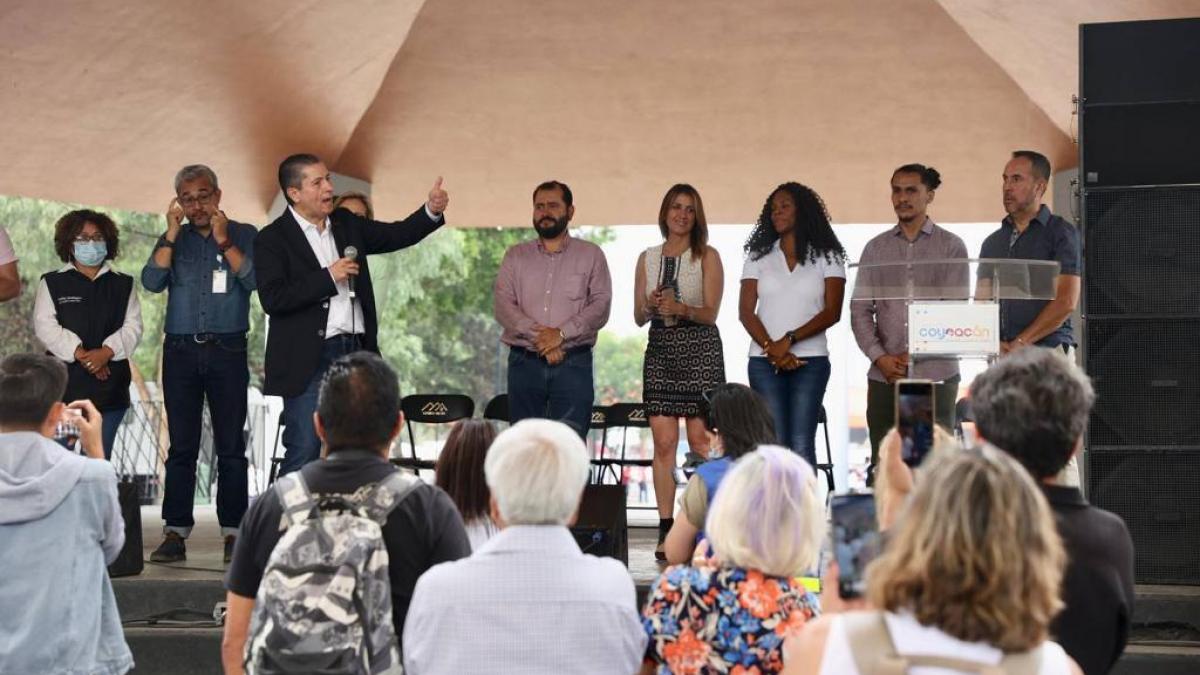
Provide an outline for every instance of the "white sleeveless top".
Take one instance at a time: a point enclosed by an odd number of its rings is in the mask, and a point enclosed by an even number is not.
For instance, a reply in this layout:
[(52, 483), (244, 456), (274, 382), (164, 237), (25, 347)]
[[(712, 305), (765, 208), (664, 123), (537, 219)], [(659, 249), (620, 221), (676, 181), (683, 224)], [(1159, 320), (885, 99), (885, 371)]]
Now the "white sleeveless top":
[[(899, 655), (924, 655), (960, 658), (988, 664), (998, 664), (1004, 656), (1002, 651), (988, 644), (961, 641), (936, 628), (923, 626), (909, 613), (896, 614), (888, 612), (883, 615)], [(831, 624), (822, 661), (820, 675), (861, 675), (854, 660), (842, 617), (834, 616)], [(1037, 675), (1070, 675), (1069, 658), (1058, 643), (1047, 641), (1043, 644), (1041, 666)], [(915, 667), (910, 669), (910, 675), (961, 675), (962, 671), (931, 667)]]
[[(676, 274), (681, 303), (699, 308), (704, 305), (703, 288), (702, 258), (693, 258), (690, 248), (677, 258), (677, 270)], [(645, 255), (646, 291), (647, 297), (657, 288), (660, 282), (662, 271), (662, 245), (647, 248)]]

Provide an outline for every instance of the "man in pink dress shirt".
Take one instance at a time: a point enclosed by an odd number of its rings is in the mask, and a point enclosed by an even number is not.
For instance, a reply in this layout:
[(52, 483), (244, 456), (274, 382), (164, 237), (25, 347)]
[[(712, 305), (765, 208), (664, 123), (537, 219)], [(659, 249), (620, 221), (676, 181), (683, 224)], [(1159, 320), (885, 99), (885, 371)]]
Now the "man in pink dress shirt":
[(570, 236), (568, 225), (574, 214), (572, 191), (566, 184), (549, 180), (536, 188), (533, 195), (533, 226), (539, 238), (510, 247), (501, 264), (494, 287), (494, 314), (503, 328), (501, 340), (510, 347), (507, 384), (511, 423), (527, 418), (543, 418), (563, 421), (585, 438), (588, 429), (593, 398), (592, 349), (599, 331), (608, 321), (611, 302), (611, 280), (605, 257), (598, 245)]

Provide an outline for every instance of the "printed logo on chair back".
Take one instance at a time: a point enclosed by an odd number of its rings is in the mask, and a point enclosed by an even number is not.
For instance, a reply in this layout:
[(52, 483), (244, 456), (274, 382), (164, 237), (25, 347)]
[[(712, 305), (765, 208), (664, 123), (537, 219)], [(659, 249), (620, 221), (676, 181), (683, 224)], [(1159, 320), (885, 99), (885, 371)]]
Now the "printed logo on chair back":
[(443, 402), (437, 401), (433, 401), (424, 405), (421, 410), (423, 414), (433, 416), (445, 416), (449, 411), (448, 407)]

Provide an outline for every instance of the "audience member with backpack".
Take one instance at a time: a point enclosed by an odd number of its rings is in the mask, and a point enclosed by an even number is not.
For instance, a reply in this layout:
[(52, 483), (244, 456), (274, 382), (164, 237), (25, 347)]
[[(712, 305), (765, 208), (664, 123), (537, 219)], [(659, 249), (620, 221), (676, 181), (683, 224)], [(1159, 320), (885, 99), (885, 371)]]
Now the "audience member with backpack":
[(222, 653), (226, 673), (401, 673), (402, 646), (399, 640), (416, 580), (433, 565), (469, 555), (470, 547), (458, 509), (444, 492), (394, 468), (387, 460), (388, 450), (403, 425), (397, 374), (376, 353), (356, 352), (336, 360), (328, 370), (321, 387), (314, 428), (324, 444), (323, 459), (284, 477), (254, 502), (244, 519), (226, 580), (228, 609)]

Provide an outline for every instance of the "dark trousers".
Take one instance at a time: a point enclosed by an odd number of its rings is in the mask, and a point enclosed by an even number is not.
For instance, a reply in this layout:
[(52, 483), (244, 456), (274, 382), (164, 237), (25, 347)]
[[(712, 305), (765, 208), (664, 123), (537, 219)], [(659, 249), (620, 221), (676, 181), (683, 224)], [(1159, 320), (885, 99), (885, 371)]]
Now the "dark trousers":
[(593, 370), (592, 351), (589, 346), (570, 349), (561, 363), (552, 366), (535, 352), (513, 346), (508, 357), (507, 387), (510, 417), (513, 423), (525, 418), (542, 418), (560, 421), (568, 425), (585, 439), (589, 428), (593, 401)]
[(828, 357), (802, 357), (805, 365), (790, 371), (777, 371), (766, 357), (751, 357), (748, 366), (748, 377), (751, 388), (763, 397), (772, 415), (779, 444), (791, 449), (815, 467), (816, 462), (815, 437), (819, 414), (831, 372), (831, 366)]
[(212, 336), (200, 344), (191, 336), (168, 336), (164, 340), (163, 385), (170, 441), (166, 469), (166, 480), (162, 513), (166, 529), (187, 537), (194, 523), (193, 510), (197, 463), (200, 449), (203, 409), (206, 398), (209, 406), (217, 474), (217, 515), (223, 534), (235, 534), (248, 505), (248, 464), (244, 429), (247, 413), (247, 390), (249, 382), (246, 339), (244, 335)]
[[(868, 379), (868, 397), (866, 414), (871, 447), (871, 458), (869, 471), (873, 471), (878, 459), (880, 444), (887, 433), (895, 424), (895, 384)], [(935, 420), (949, 433), (953, 433), (958, 389), (961, 376), (956, 375), (934, 385)]]
[(324, 340), (318, 366), (311, 377), (304, 392), (297, 396), (284, 398), (283, 416), (285, 425), (282, 436), (285, 453), (278, 472), (279, 477), (299, 469), (320, 457), (321, 442), (315, 431), (313, 415), (317, 408), (320, 386), (327, 371), (334, 361), (361, 348), (361, 336), (343, 334)]

